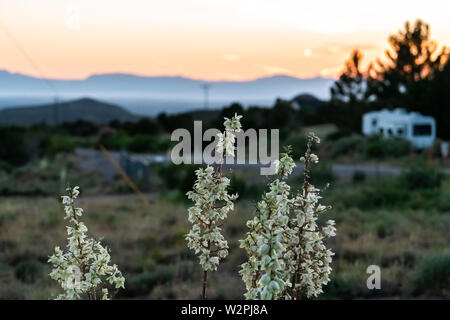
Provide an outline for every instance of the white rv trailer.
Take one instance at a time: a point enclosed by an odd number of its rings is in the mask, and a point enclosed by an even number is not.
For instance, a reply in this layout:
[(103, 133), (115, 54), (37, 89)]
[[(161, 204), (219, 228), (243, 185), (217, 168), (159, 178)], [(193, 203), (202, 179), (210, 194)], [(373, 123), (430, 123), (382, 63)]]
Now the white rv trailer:
[(362, 122), (362, 130), (364, 135), (380, 134), (385, 137), (395, 136), (397, 137), (401, 137), (411, 142), (412, 146), (417, 149), (423, 149), (432, 146), (436, 137), (436, 126), (435, 119), (429, 116), (425, 116), (419, 113), (414, 112), (408, 113), (403, 109), (398, 109), (392, 110), (382, 109), (384, 110), (369, 112), (363, 115)]

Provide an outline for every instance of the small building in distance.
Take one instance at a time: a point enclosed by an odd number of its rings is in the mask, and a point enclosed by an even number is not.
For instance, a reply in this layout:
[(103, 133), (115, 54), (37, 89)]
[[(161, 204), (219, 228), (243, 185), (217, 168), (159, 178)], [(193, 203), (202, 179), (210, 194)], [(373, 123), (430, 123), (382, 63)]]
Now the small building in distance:
[(392, 110), (382, 109), (384, 110), (369, 112), (363, 115), (362, 120), (362, 131), (364, 135), (380, 134), (385, 137), (389, 137), (392, 136), (404, 138), (410, 142), (415, 149), (423, 149), (432, 146), (436, 137), (436, 123), (434, 117), (426, 116), (416, 112), (407, 112), (403, 109), (396, 109)]

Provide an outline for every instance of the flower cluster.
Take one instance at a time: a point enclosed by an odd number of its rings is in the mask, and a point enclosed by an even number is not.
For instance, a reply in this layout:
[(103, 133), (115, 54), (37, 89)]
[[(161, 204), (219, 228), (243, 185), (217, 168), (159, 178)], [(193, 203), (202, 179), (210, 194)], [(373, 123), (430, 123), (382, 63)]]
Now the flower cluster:
[(242, 116), (235, 114), (235, 116), (230, 119), (226, 117), (224, 123), (225, 128), (225, 132), (217, 134), (219, 140), (216, 146), (216, 151), (219, 155), (223, 155), (225, 149), (225, 156), (234, 156), (235, 150), (235, 141), (236, 137), (234, 133), (241, 131), (241, 125), (240, 120)]
[(321, 198), (320, 194), (320, 190), (310, 183), (310, 165), (313, 163), (318, 163), (319, 159), (311, 150), (313, 143), (320, 143), (320, 139), (311, 132), (308, 137), (307, 149), (304, 156), (300, 160), (305, 163), (303, 184), (301, 189), (297, 195), (293, 200), (293, 215), (286, 239), (288, 249), (284, 257), (287, 264), (287, 269), (290, 276), (292, 286), (288, 293), (289, 297), (293, 299), (299, 299), (303, 296), (309, 297), (315, 297), (324, 291), (321, 288), (329, 282), (329, 275), (332, 270), (330, 266), (332, 261), (333, 252), (325, 246), (324, 239), (335, 236), (335, 224), (333, 220), (328, 220), (322, 229), (318, 226), (317, 221), (319, 214), (328, 210), (332, 207), (319, 204)]
[(67, 227), (68, 241), (67, 252), (63, 252), (60, 247), (56, 247), (53, 255), (49, 257), (48, 262), (52, 263), (53, 267), (50, 277), (58, 282), (65, 292), (59, 295), (56, 299), (95, 299), (99, 298), (104, 299), (109, 299), (108, 289), (103, 285), (107, 282), (116, 288), (124, 288), (124, 278), (116, 265), (110, 265), (111, 258), (107, 248), (102, 246), (100, 242), (91, 238), (88, 238), (86, 234), (88, 230), (85, 224), (79, 220), (83, 213), (82, 208), (75, 207), (74, 203), (79, 194), (79, 187), (67, 188), (68, 195), (62, 197), (62, 202), (64, 206), (65, 218), (71, 223)]
[(241, 265), (240, 273), (246, 286), (247, 291), (244, 296), (248, 299), (263, 299), (265, 300), (281, 298), (286, 286), (289, 286), (289, 278), (286, 273), (286, 265), (283, 257), (287, 249), (284, 239), (285, 230), (288, 228), (290, 207), (291, 203), (290, 197), (290, 186), (283, 179), (288, 177), (295, 165), (292, 159), (288, 154), (284, 154), (277, 164), (276, 170), (280, 177), (269, 184), (269, 192), (265, 193), (261, 200), (257, 205), (257, 213), (255, 217), (247, 222), (247, 226), (250, 230), (246, 234), (245, 239), (240, 241), (240, 247), (245, 249), (249, 257), (248, 261)]
[(248, 231), (240, 246), (245, 249), (249, 257), (248, 261), (242, 264), (240, 272), (247, 289), (245, 296), (248, 299), (298, 299), (303, 296), (310, 297), (316, 296), (322, 292), (322, 286), (328, 283), (333, 253), (324, 245), (324, 239), (335, 236), (336, 232), (334, 220), (328, 220), (325, 226), (320, 229), (317, 223), (318, 215), (330, 208), (319, 203), (321, 198), (320, 191), (310, 183), (310, 165), (319, 161), (318, 157), (311, 152), (312, 144), (321, 142), (317, 136), (309, 134), (306, 153), (300, 160), (305, 163), (303, 184), (301, 189), (295, 197), (290, 198), (290, 187), (282, 180), (287, 178), (296, 164), (288, 154), (284, 154), (276, 164), (276, 171), (281, 178), (275, 180), (269, 185), (270, 191), (265, 194), (257, 206), (257, 214), (253, 219), (247, 222)]
[(283, 153), (281, 159), (279, 160), (275, 160), (275, 173), (278, 174), (284, 178), (286, 178), (292, 173), (294, 166), (295, 168), (295, 163), (293, 159), (289, 155), (288, 153)]
[(234, 201), (238, 196), (237, 194), (233, 195), (228, 194), (227, 189), (230, 183), (229, 179), (222, 176), (209, 165), (206, 169), (201, 168), (196, 170), (197, 179), (194, 185), (194, 190), (187, 193), (188, 198), (196, 204), (188, 209), (188, 219), (192, 226), (191, 230), (186, 236), (189, 248), (195, 251), (196, 254), (199, 254), (200, 264), (205, 271), (216, 270), (221, 258), (225, 258), (228, 254), (228, 244), (221, 233), (220, 222), (227, 218), (228, 213), (234, 209)]
[[(228, 188), (231, 180), (226, 177), (222, 176), (221, 165), (215, 169), (209, 165), (205, 169), (201, 168), (195, 171), (197, 178), (192, 191), (187, 192), (187, 197), (194, 202), (194, 205), (188, 209), (188, 219), (192, 226), (191, 230), (186, 236), (189, 248), (193, 250), (199, 255), (200, 265), (205, 272), (216, 270), (221, 259), (225, 258), (228, 254), (228, 244), (221, 232), (222, 230), (220, 225), (227, 217), (228, 213), (234, 209), (234, 202), (238, 197), (237, 193), (232, 195), (228, 193)], [(234, 132), (239, 132), (241, 129), (240, 119), (242, 116), (235, 115), (232, 119), (224, 118), (225, 134), (219, 134), (219, 142), (216, 148), (217, 152), (223, 155), (224, 147), (226, 151), (226, 155), (234, 156), (234, 145), (235, 137)]]

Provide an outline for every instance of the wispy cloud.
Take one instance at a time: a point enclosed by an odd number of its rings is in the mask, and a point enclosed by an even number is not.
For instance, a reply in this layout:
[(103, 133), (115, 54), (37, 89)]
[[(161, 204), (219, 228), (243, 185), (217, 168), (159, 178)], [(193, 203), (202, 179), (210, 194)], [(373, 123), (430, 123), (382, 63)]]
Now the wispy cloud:
[(240, 56), (236, 54), (230, 53), (226, 53), (228, 54), (224, 54), (223, 57), (224, 60), (232, 62), (238, 61), (240, 60)]
[(380, 51), (380, 46), (373, 44), (363, 44), (365, 43), (359, 44), (340, 43), (334, 42), (336, 43), (327, 43), (322, 46), (313, 49), (315, 53), (324, 55), (329, 56), (344, 55), (348, 55), (352, 50), (357, 49), (364, 51)]
[(280, 73), (283, 74), (292, 74), (296, 73), (292, 70), (285, 68), (276, 66), (272, 66), (266, 65), (265, 67), (264, 65), (264, 70), (269, 73), (272, 74), (276, 74)]

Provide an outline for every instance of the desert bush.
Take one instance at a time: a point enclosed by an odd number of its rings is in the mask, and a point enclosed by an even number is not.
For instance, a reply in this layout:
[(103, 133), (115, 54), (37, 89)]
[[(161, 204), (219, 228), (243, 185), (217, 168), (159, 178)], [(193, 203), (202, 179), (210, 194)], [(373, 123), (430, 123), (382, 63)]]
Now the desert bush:
[(406, 156), (412, 151), (410, 142), (402, 138), (398, 137), (392, 137), (384, 141), (385, 152), (386, 156), (395, 158), (397, 157), (401, 157)]
[(131, 138), (129, 142), (125, 147), (128, 151), (138, 153), (158, 153), (168, 151), (171, 145), (171, 141), (166, 138), (160, 138), (155, 136), (145, 135), (136, 135)]
[(44, 150), (44, 154), (53, 155), (60, 153), (72, 153), (75, 149), (77, 145), (71, 137), (65, 134), (53, 134), (46, 137), (46, 138), (43, 142)]
[(231, 191), (240, 195), (241, 195), (241, 197), (246, 194), (247, 187), (247, 183), (246, 182), (243, 178), (236, 174), (232, 174), (230, 177), (230, 189)]
[(440, 188), (442, 180), (442, 174), (436, 169), (430, 166), (422, 164), (423, 165), (414, 166), (408, 169), (401, 177), (401, 182), (404, 187), (409, 190), (420, 190), (436, 188)]
[(350, 299), (355, 296), (355, 289), (359, 283), (362, 279), (357, 278), (349, 276), (344, 274), (345, 275), (338, 275), (331, 277), (330, 281), (324, 289), (324, 294), (320, 298), (329, 299)]
[(296, 162), (302, 156), (303, 156), (307, 143), (307, 137), (303, 135), (295, 134), (293, 135), (292, 135), (288, 138), (286, 140), (283, 144), (285, 146), (290, 146), (290, 155)]
[(157, 138), (153, 136), (143, 135), (136, 135), (131, 138), (129, 143), (126, 147), (127, 150), (131, 152), (138, 153), (151, 152), (155, 152), (155, 150), (158, 150), (158, 140)]
[(342, 129), (342, 128), (340, 129), (334, 130), (334, 131), (326, 135), (325, 140), (327, 142), (335, 142), (342, 138), (350, 136), (352, 134), (351, 131), (348, 131)]
[(168, 189), (177, 189), (184, 193), (190, 190), (195, 181), (196, 177), (195, 172), (201, 166), (197, 165), (176, 165), (171, 163), (158, 167), (157, 172), (158, 176), (162, 178)]
[(111, 135), (107, 136), (103, 141), (103, 144), (106, 149), (113, 150), (126, 150), (132, 141), (133, 138), (125, 132), (123, 131), (116, 131)]
[(383, 158), (391, 158), (396, 157), (396, 158), (408, 155), (411, 151), (411, 147), (410, 143), (406, 140), (402, 138), (396, 137), (385, 138), (379, 135), (373, 135), (366, 138), (364, 150), (366, 158), (380, 159)]
[(31, 283), (37, 280), (43, 273), (44, 269), (41, 263), (40, 263), (36, 261), (24, 261), (26, 262), (21, 262), (16, 268), (15, 273), (15, 277), (23, 282), (29, 282)]
[(352, 177), (353, 184), (354, 183), (359, 183), (365, 181), (366, 177), (366, 174), (362, 171), (357, 171), (359, 170), (355, 171)]
[(434, 292), (438, 294), (442, 294), (444, 290), (447, 290), (446, 294), (449, 295), (448, 289), (450, 288), (450, 251), (447, 251), (440, 254), (435, 255), (424, 258), (417, 266), (415, 272), (415, 284), (418, 291), (430, 291)]
[(25, 135), (22, 129), (15, 127), (11, 127), (9, 128), (0, 128), (0, 139), (2, 146), (0, 149), (0, 160), (9, 164), (13, 166), (19, 166), (25, 164), (29, 160), (31, 155), (27, 152), (27, 148), (25, 142), (26, 140)]
[(130, 277), (129, 281), (127, 281), (127, 291), (122, 292), (120, 296), (127, 296), (146, 295), (152, 292), (153, 289), (158, 285), (166, 285), (174, 280), (174, 271), (173, 267), (165, 265), (158, 265), (150, 271), (146, 271), (136, 276)]
[(351, 136), (345, 136), (341, 138), (334, 142), (332, 152), (332, 156), (335, 158), (342, 156), (345, 156), (363, 152), (364, 144), (364, 138), (359, 135), (353, 135)]
[(319, 165), (315, 167), (314, 171), (311, 172), (311, 183), (318, 186), (324, 186), (328, 183), (330, 183), (336, 180), (336, 178), (332, 171), (331, 167), (323, 164), (319, 164)]
[(10, 163), (0, 160), (0, 173), (9, 173), (13, 170), (13, 166)]

